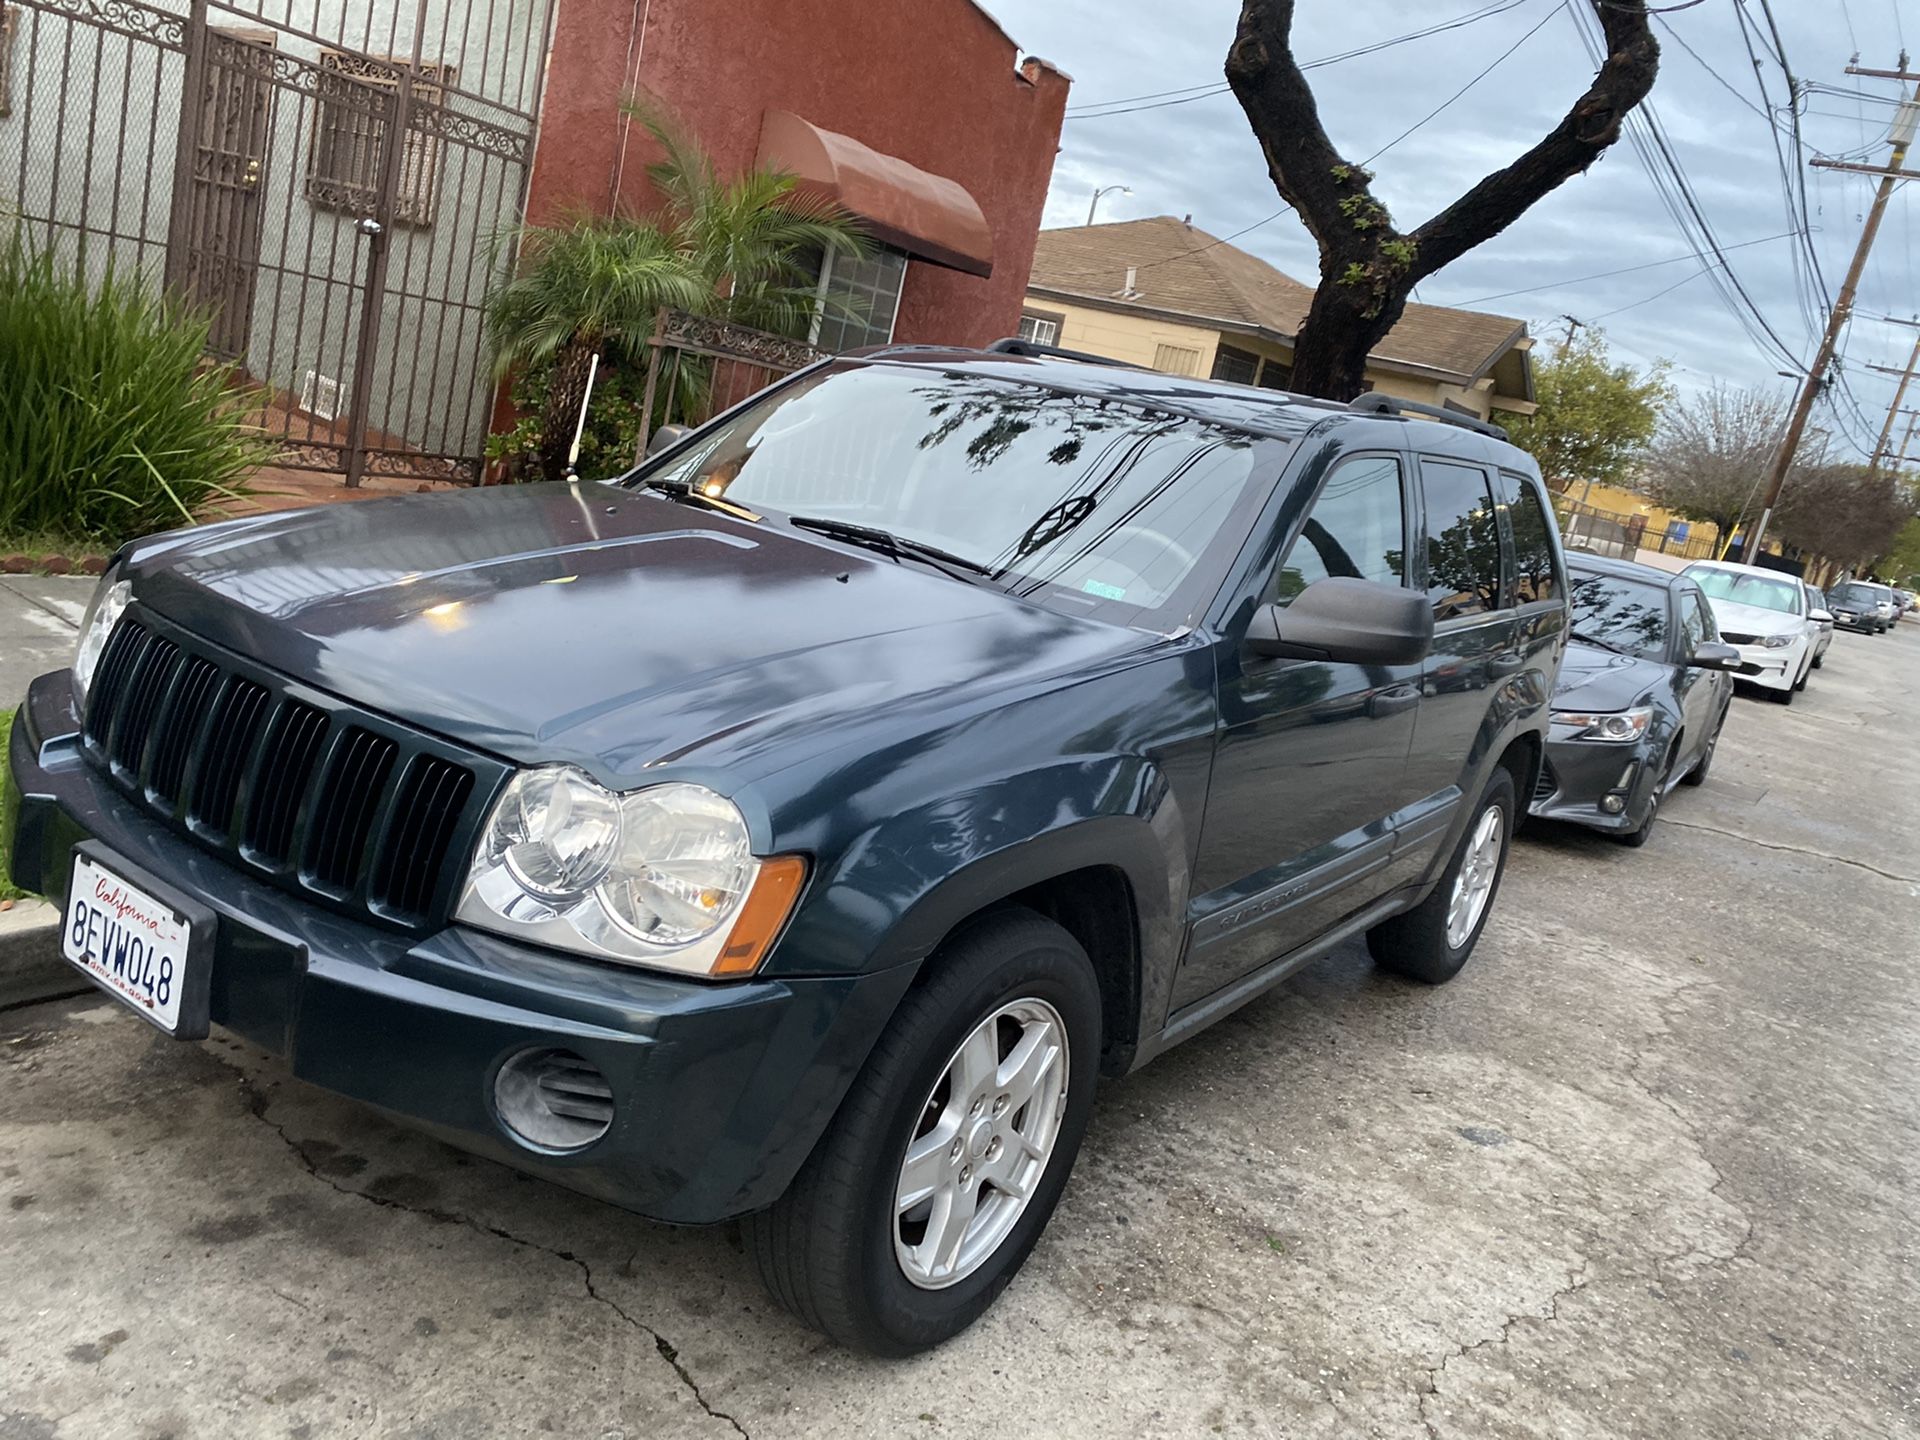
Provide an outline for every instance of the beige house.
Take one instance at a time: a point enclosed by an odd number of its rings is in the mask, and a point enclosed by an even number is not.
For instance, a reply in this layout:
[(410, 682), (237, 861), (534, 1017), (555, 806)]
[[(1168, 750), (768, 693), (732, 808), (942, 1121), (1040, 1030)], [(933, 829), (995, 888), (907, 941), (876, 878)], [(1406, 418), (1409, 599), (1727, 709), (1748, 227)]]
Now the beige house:
[[(1041, 231), (1020, 326), (1024, 338), (1138, 363), (1167, 373), (1203, 376), (1284, 390), (1289, 385), (1293, 338), (1307, 313), (1314, 291), (1260, 259), (1173, 217)], [(1368, 389), (1489, 419), (1498, 413), (1531, 414), (1535, 409), (1529, 354), (1533, 342), (1520, 319), (1409, 302), (1403, 316), (1368, 360)]]

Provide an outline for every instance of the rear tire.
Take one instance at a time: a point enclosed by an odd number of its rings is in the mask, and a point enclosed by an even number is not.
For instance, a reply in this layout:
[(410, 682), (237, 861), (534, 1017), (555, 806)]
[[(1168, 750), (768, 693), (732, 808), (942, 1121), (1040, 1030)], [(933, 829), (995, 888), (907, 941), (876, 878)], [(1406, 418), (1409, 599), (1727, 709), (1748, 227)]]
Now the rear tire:
[[(1101, 1043), (1101, 1000), (1093, 965), (1069, 932), (1029, 910), (994, 913), (967, 927), (928, 962), (928, 975), (902, 1002), (818, 1145), (780, 1202), (745, 1220), (745, 1236), (771, 1296), (803, 1322), (854, 1349), (895, 1358), (931, 1348), (966, 1328), (992, 1304), (1028, 1256), (1060, 1197), (1090, 1118)], [(1003, 1078), (1014, 1047), (1033, 1036), (1038, 1056), (1053, 1025), (1063, 1051), (1021, 1100), (1018, 1076)], [(941, 1274), (940, 1246), (923, 1259), (927, 1244), (964, 1204), (950, 1263)], [(1053, 1130), (1043, 1157), (1026, 1148), (1037, 1115)], [(898, 1201), (925, 1179), (934, 1189), (905, 1210)], [(914, 1181), (904, 1171), (910, 1146), (926, 1150)], [(992, 1045), (990, 1059), (971, 1064), (982, 1033)], [(992, 1207), (1012, 1203), (1013, 1214), (999, 1230)], [(930, 1139), (951, 1129), (957, 1153)], [(996, 1184), (990, 1170), (1010, 1166), (1009, 1179)], [(1040, 1162), (1023, 1180), (1027, 1154)]]
[[(1403, 977), (1428, 984), (1440, 984), (1454, 977), (1468, 960), (1493, 908), (1515, 827), (1516, 793), (1511, 771), (1500, 765), (1490, 779), (1437, 886), (1420, 904), (1373, 927), (1367, 934), (1368, 949), (1378, 965)], [(1495, 816), (1490, 848), (1486, 834), (1490, 815)], [(1476, 908), (1466, 890), (1481, 891)], [(1468, 913), (1455, 911), (1456, 903), (1466, 903)], [(1463, 873), (1473, 867), (1463, 886)], [(1455, 921), (1465, 921), (1462, 931)]]

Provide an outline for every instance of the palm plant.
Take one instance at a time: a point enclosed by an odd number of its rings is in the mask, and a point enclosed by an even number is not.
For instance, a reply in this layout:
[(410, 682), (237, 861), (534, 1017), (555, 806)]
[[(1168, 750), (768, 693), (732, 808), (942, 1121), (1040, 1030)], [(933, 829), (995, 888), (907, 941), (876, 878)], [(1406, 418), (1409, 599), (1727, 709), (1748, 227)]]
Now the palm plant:
[(644, 126), (664, 155), (647, 169), (648, 177), (666, 202), (663, 218), (677, 247), (701, 276), (712, 300), (705, 312), (730, 321), (782, 333), (798, 333), (810, 319), (818, 302), (816, 283), (819, 259), (824, 252), (863, 256), (870, 246), (857, 221), (835, 202), (799, 189), (793, 175), (755, 167), (728, 181), (719, 176), (710, 158), (652, 101), (630, 96), (623, 108)]
[(595, 353), (614, 366), (645, 364), (647, 339), (662, 308), (677, 308), (788, 334), (798, 333), (817, 303), (813, 276), (821, 252), (864, 253), (866, 243), (854, 220), (832, 203), (797, 190), (792, 176), (755, 168), (732, 180), (722, 179), (709, 157), (651, 102), (631, 98), (626, 105), (664, 152), (647, 173), (665, 203), (655, 217), (575, 215), (557, 225), (525, 225), (513, 236), (519, 255), (512, 275), (489, 294), (485, 313), (498, 376), (517, 370), (541, 379), (538, 462), (543, 477), (561, 478)]
[(662, 307), (698, 308), (705, 296), (701, 277), (658, 226), (629, 218), (577, 215), (556, 226), (525, 226), (519, 235), (519, 262), (512, 277), (488, 294), (485, 316), (499, 378), (518, 368), (544, 374), (546, 381), (540, 412), (539, 464), (544, 477), (558, 480), (565, 470), (574, 420), (584, 400), (593, 357), (609, 344), (635, 352)]

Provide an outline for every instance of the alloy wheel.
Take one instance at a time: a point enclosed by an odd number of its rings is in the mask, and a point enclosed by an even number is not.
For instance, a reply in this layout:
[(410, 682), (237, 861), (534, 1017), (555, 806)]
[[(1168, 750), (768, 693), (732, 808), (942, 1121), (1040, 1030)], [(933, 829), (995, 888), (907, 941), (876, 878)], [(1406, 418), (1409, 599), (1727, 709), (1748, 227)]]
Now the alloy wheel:
[(1485, 809), (1477, 824), (1454, 883), (1448, 907), (1446, 936), (1449, 947), (1457, 949), (1466, 943), (1485, 913), (1499, 869), (1505, 838), (1505, 815), (1497, 804)]
[(908, 1281), (922, 1289), (945, 1289), (978, 1270), (1007, 1239), (1040, 1183), (1064, 1117), (1070, 1068), (1067, 1029), (1059, 1013), (1045, 1000), (1029, 997), (1006, 1003), (980, 1022), (959, 1045), (922, 1105), (897, 1180), (893, 1218), (895, 1255)]

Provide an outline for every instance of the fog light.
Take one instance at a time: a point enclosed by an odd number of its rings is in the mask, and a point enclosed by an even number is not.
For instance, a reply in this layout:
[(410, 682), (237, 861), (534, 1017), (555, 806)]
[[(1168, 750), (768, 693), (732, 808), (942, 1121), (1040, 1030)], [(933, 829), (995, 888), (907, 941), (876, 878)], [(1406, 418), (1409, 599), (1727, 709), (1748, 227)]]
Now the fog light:
[(578, 1150), (597, 1141), (610, 1129), (614, 1111), (611, 1085), (591, 1063), (572, 1052), (556, 1049), (525, 1050), (510, 1058), (500, 1069), (494, 1083), (494, 1105), (501, 1122), (519, 1141), (542, 1150)]
[(1626, 797), (1616, 794), (1608, 794), (1600, 801), (1600, 808), (1608, 814), (1618, 814), (1624, 811), (1626, 804)]

